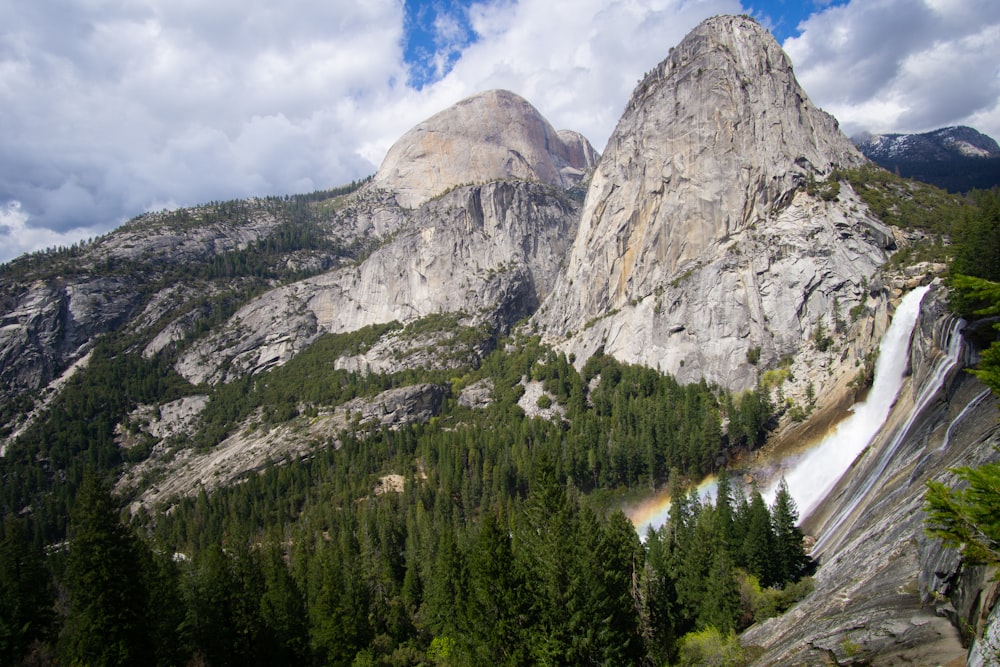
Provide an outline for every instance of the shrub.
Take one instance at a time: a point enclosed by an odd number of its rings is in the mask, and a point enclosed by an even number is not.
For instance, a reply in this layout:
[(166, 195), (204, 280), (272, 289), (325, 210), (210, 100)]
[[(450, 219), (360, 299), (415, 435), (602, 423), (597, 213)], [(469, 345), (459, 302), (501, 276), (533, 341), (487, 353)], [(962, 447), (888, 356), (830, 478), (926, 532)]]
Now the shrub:
[(701, 631), (689, 633), (680, 640), (679, 660), (676, 664), (682, 667), (738, 667), (746, 664), (746, 658), (742, 647), (735, 633), (724, 635), (714, 627), (710, 626)]

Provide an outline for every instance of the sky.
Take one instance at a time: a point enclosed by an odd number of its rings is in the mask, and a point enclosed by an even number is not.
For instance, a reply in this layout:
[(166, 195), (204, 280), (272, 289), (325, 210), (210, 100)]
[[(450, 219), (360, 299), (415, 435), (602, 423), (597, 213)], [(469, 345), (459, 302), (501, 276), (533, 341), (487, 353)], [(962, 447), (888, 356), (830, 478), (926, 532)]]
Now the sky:
[(1000, 2), (993, 0), (364, 0), (44, 0), (1, 0), (0, 5), (0, 261), (40, 248), (69, 244), (107, 232), (142, 212), (250, 196), (294, 194), (339, 186), (374, 173), (391, 144), (415, 124), (463, 98), (487, 89), (506, 88), (526, 98), (557, 128), (581, 131), (599, 151), (604, 147), (634, 87), (700, 21), (715, 14), (749, 14), (770, 29), (792, 59), (798, 79), (813, 102), (836, 116), (847, 134), (924, 131), (962, 123), (1000, 139)]

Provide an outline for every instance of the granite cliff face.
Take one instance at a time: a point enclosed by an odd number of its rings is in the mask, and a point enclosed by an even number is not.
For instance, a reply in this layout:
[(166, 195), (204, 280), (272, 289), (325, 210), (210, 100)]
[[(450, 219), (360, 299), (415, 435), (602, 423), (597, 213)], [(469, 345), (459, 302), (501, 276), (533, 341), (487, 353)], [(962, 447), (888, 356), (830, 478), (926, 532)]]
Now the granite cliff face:
[[(596, 350), (671, 373), (682, 382), (708, 380), (738, 391), (756, 385), (762, 370), (790, 359), (784, 397), (800, 401), (808, 386), (833, 413), (862, 361), (876, 348), (897, 296), (935, 271), (923, 266), (888, 286), (876, 274), (900, 241), (832, 171), (866, 162), (829, 116), (812, 105), (794, 78), (790, 62), (770, 35), (747, 17), (717, 17), (704, 22), (638, 85), (602, 157), (578, 133), (555, 130), (530, 104), (506, 90), (473, 96), (418, 125), (393, 146), (372, 182), (346, 195), (320, 196), (289, 205), (258, 200), (146, 216), (73, 253), (17, 263), (1, 273), (0, 390), (3, 399), (59, 394), (58, 378), (85, 364), (101, 335), (121, 336), (123, 348), (148, 360), (165, 360), (199, 392), (159, 405), (139, 405), (117, 425), (120, 449), (148, 445), (152, 454), (129, 469), (120, 482), (143, 505), (236, 481), (282, 457), (307, 456), (313, 447), (337, 446), (340, 432), (360, 426), (389, 429), (432, 419), (451, 398), (470, 409), (490, 404), (490, 383), (468, 386), (456, 398), (447, 383), (421, 383), (314, 409), (307, 418), (270, 425), (260, 407), (203, 452), (187, 445), (214, 389), (284, 366), (327, 334), (355, 332), (371, 325), (392, 325), (363, 346), (330, 354), (323, 363), (362, 374), (473, 366), (501, 334), (529, 315), (546, 340), (584, 363)], [(954, 464), (977, 462), (995, 439), (995, 407), (973, 400), (983, 392), (973, 379), (955, 371), (882, 470), (880, 445), (872, 447), (811, 527), (824, 541), (816, 592), (789, 614), (752, 629), (744, 639), (766, 651), (759, 665), (849, 659), (846, 647), (860, 645), (868, 656), (944, 657), (957, 649), (954, 625), (970, 615), (969, 591), (954, 555), (920, 540), (919, 509), (922, 480)], [(940, 298), (931, 301), (914, 349), (913, 376), (888, 431), (900, 426), (945, 345), (938, 325), (945, 318)], [(409, 332), (404, 324), (443, 314), (478, 334), (472, 343), (434, 331)], [(528, 415), (562, 418), (539, 382), (525, 377), (520, 406)], [(19, 413), (3, 427), (0, 456), (30, 416)], [(309, 242), (292, 241), (298, 207), (306, 212)], [(836, 336), (836, 352), (815, 349), (817, 330)], [(584, 183), (594, 172), (582, 207), (564, 190)], [(874, 469), (885, 481), (862, 491), (856, 480)], [(844, 521), (831, 528), (845, 498), (857, 499)], [(267, 253), (289, 242), (295, 250)]]
[(816, 324), (828, 317), (835, 298), (845, 310), (867, 299), (861, 285), (884, 260), (894, 241), (887, 229), (871, 218), (849, 191), (828, 200), (810, 193), (807, 184), (825, 179), (835, 166), (860, 165), (865, 159), (838, 130), (834, 119), (812, 105), (794, 78), (790, 63), (770, 34), (749, 18), (715, 17), (698, 26), (638, 85), (593, 177), (565, 274), (536, 318), (558, 344), (584, 359), (599, 347), (621, 359), (657, 367), (688, 382), (704, 378), (734, 388), (748, 388), (755, 380), (754, 370), (745, 361), (747, 349), (759, 347), (765, 364), (801, 349)]
[(271, 290), (242, 307), (223, 325), (192, 347), (177, 361), (176, 369), (193, 383), (225, 381), (283, 364), (323, 333), (351, 332), (368, 325), (397, 321), (403, 323), (436, 313), (463, 313), (473, 322), (484, 322), (501, 331), (534, 311), (550, 289), (574, 228), (579, 205), (561, 194), (539, 184), (519, 181), (460, 187), (412, 211), (389, 206), (384, 214), (394, 220), (391, 235), (362, 261), (341, 266), (323, 274)]
[(455, 186), (470, 183), (480, 183), (512, 178), (534, 181), (565, 188), (577, 183), (596, 162), (597, 155), (587, 140), (577, 133), (569, 131), (558, 132), (524, 99), (508, 91), (494, 90), (471, 96), (414, 127), (390, 148), (374, 180), (376, 185), (394, 192), (397, 200), (403, 207), (414, 208)]
[(588, 141), (576, 132), (557, 132), (527, 101), (507, 91), (489, 91), (462, 101), (415, 127), (393, 145), (370, 186), (358, 197), (377, 201), (378, 223), (367, 232), (379, 239), (376, 249), (363, 260), (268, 292), (242, 308), (222, 327), (187, 351), (177, 364), (177, 371), (193, 382), (219, 382), (280, 365), (310, 344), (319, 334), (352, 331), (368, 325), (396, 321), (404, 323), (439, 312), (461, 313), (501, 330), (533, 312), (550, 290), (575, 228), (579, 206), (559, 190), (577, 183), (597, 158)]

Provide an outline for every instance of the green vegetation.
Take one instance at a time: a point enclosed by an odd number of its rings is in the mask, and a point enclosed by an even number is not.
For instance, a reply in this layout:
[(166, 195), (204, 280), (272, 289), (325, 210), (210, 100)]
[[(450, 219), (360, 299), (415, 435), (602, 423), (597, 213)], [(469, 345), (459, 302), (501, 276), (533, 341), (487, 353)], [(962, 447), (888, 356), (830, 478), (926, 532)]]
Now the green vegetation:
[(835, 171), (831, 178), (847, 182), (877, 217), (888, 225), (919, 232), (925, 238), (919, 242), (912, 242), (899, 249), (890, 260), (889, 268), (902, 268), (923, 261), (951, 263), (956, 248), (963, 245), (962, 241), (970, 222), (970, 217), (976, 217), (979, 204), (976, 199), (984, 194), (973, 192), (966, 196), (955, 195), (928, 184), (904, 179), (874, 165), (866, 165), (855, 169)]
[[(463, 326), (457, 316), (432, 316), (403, 328), (398, 322), (321, 338), (282, 367), (215, 387), (192, 387), (169, 369), (170, 353), (144, 361), (129, 337), (108, 337), (54, 403), (51, 418), (40, 421), (1, 460), (4, 516), (24, 515), (8, 533), (11, 550), (31, 549), (45, 573), (39, 593), (56, 588), (71, 601), (63, 612), (53, 613), (51, 596), (0, 619), (0, 628), (19, 628), (1, 649), (22, 657), (34, 647), (100, 664), (135, 661), (175, 665), (193, 658), (213, 664), (343, 664), (367, 660), (377, 664), (413, 664), (433, 660), (456, 664), (548, 662), (638, 664), (650, 653), (642, 599), (634, 597), (636, 578), (646, 577), (646, 550), (623, 514), (599, 512), (587, 494), (664, 486), (673, 467), (695, 478), (712, 471), (735, 449), (759, 446), (773, 414), (762, 390), (735, 395), (702, 384), (682, 386), (669, 377), (598, 354), (580, 370), (529, 335), (503, 341), (478, 365), (361, 375), (333, 368), (338, 356), (363, 352), (388, 336), (426, 339), (444, 351), (474, 342), (488, 350), (490, 331)], [(236, 485), (175, 502), (150, 516), (138, 514), (129, 530), (109, 520), (109, 507), (121, 506), (95, 478), (115, 475), (124, 461), (150, 453), (119, 450), (113, 428), (139, 404), (161, 404), (184, 395), (209, 394), (197, 433), (173, 446), (209, 448), (242, 423), (302, 420), (347, 400), (418, 382), (432, 382), (457, 390), (482, 379), (491, 381), (495, 395), (488, 409), (463, 409), (452, 395), (434, 421), (398, 429), (358, 428), (341, 434), (339, 450), (318, 443), (309, 458), (276, 464)], [(113, 564), (126, 558), (140, 569), (113, 584), (124, 587), (112, 607), (126, 609), (135, 622), (110, 633), (114, 610), (89, 601), (90, 587), (102, 586), (82, 574), (96, 559)], [(551, 403), (561, 406), (566, 420), (531, 419), (517, 407), (525, 377), (541, 382)], [(720, 552), (714, 576), (739, 598), (738, 566), (744, 556)], [(372, 495), (377, 479), (391, 472), (405, 476), (404, 492)], [(38, 575), (5, 568), (12, 596), (21, 596)], [(69, 551), (40, 558), (38, 548), (69, 537)], [(170, 614), (138, 610), (149, 599), (170, 600)], [(775, 531), (769, 510), (755, 506), (759, 530)], [(680, 634), (673, 632), (655, 651), (672, 657)], [(758, 573), (767, 586), (778, 584), (777, 569)], [(114, 640), (99, 644), (87, 638), (106, 635)], [(177, 551), (188, 557), (175, 563), (168, 555)]]
[(942, 539), (946, 545), (961, 549), (964, 556), (974, 562), (1000, 564), (1000, 463), (990, 463), (977, 468), (967, 467), (952, 470), (967, 486), (959, 489), (952, 489), (938, 482), (930, 481), (925, 498), (926, 523), (929, 534)]
[[(367, 244), (337, 245), (323, 216), (341, 215), (346, 205), (328, 192), (311, 196), (230, 203), (141, 219), (130, 224), (186, 226), (236, 223), (261, 206), (283, 219), (269, 238), (172, 268), (154, 257), (78, 269), (127, 277), (146, 298), (181, 275), (194, 276), (195, 295), (167, 317), (192, 316), (190, 335), (149, 360), (139, 354), (149, 340), (129, 332), (111, 332), (95, 347), (90, 361), (0, 461), (0, 661), (108, 664), (508, 665), (535, 664), (742, 664), (751, 658), (734, 633), (788, 608), (812, 589), (794, 502), (782, 486), (771, 508), (755, 490), (746, 496), (721, 472), (715, 503), (685, 492), (685, 483), (721, 469), (736, 453), (760, 447), (775, 420), (769, 392), (788, 379), (788, 367), (762, 369), (760, 387), (736, 395), (703, 382), (682, 386), (671, 377), (597, 353), (580, 368), (530, 334), (499, 340), (487, 326), (468, 326), (462, 314), (438, 314), (404, 326), (397, 322), (322, 337), (283, 366), (216, 386), (193, 387), (171, 370), (178, 353), (266, 287), (369, 252)], [(237, 428), (305, 422), (349, 400), (424, 381), (446, 387), (444, 407), (430, 422), (391, 429), (357, 424), (337, 435), (339, 446), (317, 441), (306, 458), (281, 460), (230, 485), (123, 519), (117, 510), (133, 499), (113, 496), (106, 481), (151, 453), (148, 445), (120, 450), (114, 429), (136, 408), (203, 393), (210, 398), (194, 432), (168, 445), (209, 451)], [(964, 200), (862, 170), (841, 175), (895, 221), (928, 234), (931, 249), (978, 278), (1000, 279), (994, 238), (997, 193), (974, 193)], [(970, 486), (962, 493), (931, 486), (928, 499), (938, 534), (969, 546), (979, 558), (995, 558), (996, 470), (958, 471)], [(354, 373), (334, 368), (339, 356), (360, 354), (392, 339), (401, 356), (426, 352), (436, 363), (391, 373)], [(641, 542), (616, 501), (668, 486), (672, 494), (671, 519)], [(67, 269), (80, 250), (69, 249), (4, 265), (4, 276), (52, 277)], [(997, 301), (990, 287), (955, 279), (957, 308), (978, 312)], [(529, 418), (518, 406), (526, 379), (543, 383), (542, 408), (560, 407), (558, 419)], [(471, 410), (457, 401), (462, 388), (482, 381), (494, 389), (489, 407)], [(843, 329), (839, 304), (834, 304), (832, 321), (814, 331), (817, 348), (830, 345), (827, 328)], [(402, 491), (387, 491), (377, 482), (389, 473), (403, 476)], [(993, 370), (988, 353), (979, 372), (1000, 374), (1000, 352)], [(32, 400), (22, 396), (1, 414), (13, 415)], [(837, 178), (817, 193), (838, 198)], [(760, 363), (760, 348), (747, 349), (747, 362)]]
[(847, 181), (876, 216), (887, 224), (908, 229), (916, 229), (931, 234), (949, 235), (953, 226), (961, 217), (966, 209), (966, 201), (961, 197), (924, 183), (904, 179), (874, 165), (870, 164), (859, 168), (847, 170), (836, 170), (831, 179)]
[(685, 494), (677, 482), (671, 486), (672, 505), (668, 522), (659, 529), (649, 531), (646, 538), (647, 559), (644, 596), (650, 621), (652, 658), (659, 664), (676, 657), (677, 639), (682, 638), (679, 649), (682, 663), (692, 657), (690, 651), (723, 650), (731, 643), (723, 638), (778, 610), (780, 606), (764, 609), (762, 585), (775, 597), (783, 586), (788, 590), (787, 598), (804, 596), (809, 586), (786, 586), (810, 573), (812, 564), (802, 550), (802, 534), (795, 525), (797, 511), (784, 485), (780, 487), (773, 507), (769, 509), (755, 489), (748, 498), (733, 487), (725, 473), (719, 476), (716, 504), (702, 503), (695, 494)]
[[(63, 662), (94, 664), (364, 664), (415, 665), (437, 660), (450, 664), (641, 664), (648, 660), (689, 660), (696, 645), (704, 652), (734, 645), (713, 629), (728, 635), (760, 617), (759, 604), (740, 593), (743, 580), (768, 581), (772, 587), (805, 573), (809, 565), (801, 550), (801, 533), (786, 529), (795, 509), (779, 500), (770, 511), (756, 493), (749, 500), (729, 490), (724, 475), (717, 505), (704, 504), (678, 490), (674, 519), (650, 534), (644, 547), (623, 513), (597, 514), (574, 486), (561, 482), (547, 454), (539, 454), (526, 487), (473, 508), (462, 500), (465, 484), (451, 488), (446, 466), (425, 480), (411, 470), (402, 494), (361, 495), (357, 478), (372, 479), (357, 467), (341, 473), (343, 462), (364, 460), (363, 450), (401, 462), (413, 453), (430, 454), (412, 436), (385, 434), (374, 442), (347, 444), (353, 450), (268, 470), (261, 478), (181, 504), (149, 525), (130, 527), (120, 521), (108, 486), (88, 473), (80, 489), (65, 548), (48, 561), (69, 608), (53, 625), (50, 582), (40, 556), (10, 522), (0, 546), (5, 567), (12, 552), (35, 566), (6, 568), (0, 594), (16, 588), (32, 592), (17, 597), (36, 604), (0, 608), (0, 629), (21, 628), (1, 647), (17, 659), (34, 636), (54, 643)], [(179, 536), (193, 556), (178, 560), (169, 557)], [(304, 493), (306, 501), (293, 508), (277, 501)], [(272, 505), (290, 512), (281, 516), (258, 512)], [(309, 470), (311, 479), (301, 479), (295, 469)]]

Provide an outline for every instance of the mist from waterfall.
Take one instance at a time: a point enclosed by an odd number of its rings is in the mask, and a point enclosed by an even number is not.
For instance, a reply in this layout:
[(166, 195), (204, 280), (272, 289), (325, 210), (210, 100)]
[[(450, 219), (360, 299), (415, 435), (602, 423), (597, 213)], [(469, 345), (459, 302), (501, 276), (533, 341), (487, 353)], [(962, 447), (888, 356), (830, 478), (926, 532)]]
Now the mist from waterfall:
[[(837, 482), (883, 426), (902, 386), (908, 363), (911, 336), (923, 297), (930, 287), (915, 288), (903, 297), (880, 344), (872, 386), (865, 401), (854, 404), (849, 415), (835, 426), (827, 435), (803, 453), (777, 462), (779, 467), (772, 486), (761, 491), (768, 505), (773, 504), (777, 484), (783, 476), (803, 518), (809, 514)], [(643, 502), (624, 509), (637, 528), (640, 536), (644, 536), (649, 527), (657, 528), (665, 523), (669, 514), (670, 498), (666, 492), (661, 492)], [(716, 492), (716, 478), (712, 475), (702, 481), (695, 490), (703, 499), (713, 497)]]
[[(897, 308), (889, 327), (880, 343), (873, 384), (865, 401), (857, 403), (851, 408), (851, 414), (840, 422), (818, 443), (800, 456), (782, 461), (783, 476), (803, 518), (809, 514), (850, 467), (855, 458), (865, 449), (885, 422), (901, 388), (907, 367), (911, 336), (919, 311), (921, 300), (930, 287), (924, 286), (915, 289), (905, 295)], [(777, 482), (763, 494), (766, 500), (773, 503)]]

